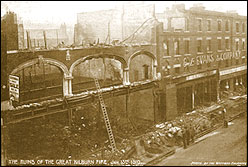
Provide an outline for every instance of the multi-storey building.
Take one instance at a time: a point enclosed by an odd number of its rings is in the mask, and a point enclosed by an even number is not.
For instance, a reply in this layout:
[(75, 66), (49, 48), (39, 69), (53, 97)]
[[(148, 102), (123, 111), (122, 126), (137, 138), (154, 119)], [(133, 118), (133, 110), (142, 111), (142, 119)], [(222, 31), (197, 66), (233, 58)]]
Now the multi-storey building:
[(6, 41), (7, 49), (8, 51), (13, 50), (25, 49), (24, 48), (24, 30), (22, 21), (19, 19), (18, 19), (17, 15), (13, 12), (8, 11), (1, 19), (1, 28), (6, 36)]
[[(155, 5), (147, 5), (142, 2), (129, 2), (120, 7), (116, 7), (115, 9), (103, 10), (91, 12), (85, 12), (77, 14), (77, 23), (74, 28), (74, 43), (77, 44), (87, 43), (91, 42), (91, 43), (99, 41), (101, 43), (107, 42), (108, 44), (114, 40), (124, 40), (137, 30), (145, 21), (151, 18), (155, 17)], [(135, 40), (148, 40), (145, 42), (150, 42), (150, 38), (146, 36), (152, 36), (148, 28), (143, 33), (146, 37), (146, 38), (140, 38)]]
[(157, 45), (159, 49), (160, 60), (159, 69), (162, 75), (165, 92), (161, 97), (161, 101), (167, 104), (160, 110), (164, 112), (165, 119), (169, 119), (181, 113), (190, 111), (202, 105), (207, 105), (211, 103), (220, 100), (224, 91), (236, 91), (237, 89), (247, 87), (247, 80), (246, 76), (247, 70), (247, 17), (238, 15), (237, 13), (229, 12), (225, 13), (205, 10), (204, 6), (195, 6), (186, 11), (184, 5), (174, 5), (171, 10), (168, 9), (163, 13), (156, 14), (159, 21), (163, 22), (163, 30), (158, 36), (158, 40)]

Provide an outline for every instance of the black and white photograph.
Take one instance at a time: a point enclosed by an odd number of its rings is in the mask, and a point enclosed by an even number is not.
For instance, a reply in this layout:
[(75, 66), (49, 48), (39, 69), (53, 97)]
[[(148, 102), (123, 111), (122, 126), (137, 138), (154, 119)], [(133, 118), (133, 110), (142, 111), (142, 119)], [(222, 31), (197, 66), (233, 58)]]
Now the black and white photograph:
[(1, 166), (247, 166), (247, 1), (1, 1)]

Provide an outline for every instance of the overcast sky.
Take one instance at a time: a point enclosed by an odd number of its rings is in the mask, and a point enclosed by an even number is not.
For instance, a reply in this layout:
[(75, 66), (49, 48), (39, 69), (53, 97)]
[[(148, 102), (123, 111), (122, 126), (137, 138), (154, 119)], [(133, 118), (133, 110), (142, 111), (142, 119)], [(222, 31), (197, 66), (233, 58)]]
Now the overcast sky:
[[(19, 18), (20, 16), (23, 21), (26, 28), (31, 22), (36, 23), (47, 23), (60, 24), (64, 22), (68, 25), (75, 25), (77, 17), (77, 13), (107, 9), (112, 9), (120, 5), (126, 1), (1, 1), (1, 16), (5, 15), (7, 7), (11, 11), (13, 11), (18, 14)], [(145, 4), (155, 4), (156, 12), (163, 12), (167, 6), (168, 7), (171, 8), (172, 5), (176, 3), (177, 4), (184, 3), (187, 9), (197, 2), (201, 3), (205, 6), (207, 10), (214, 10), (224, 12), (228, 10), (235, 10), (241, 15), (247, 16), (247, 1), (145, 1)]]

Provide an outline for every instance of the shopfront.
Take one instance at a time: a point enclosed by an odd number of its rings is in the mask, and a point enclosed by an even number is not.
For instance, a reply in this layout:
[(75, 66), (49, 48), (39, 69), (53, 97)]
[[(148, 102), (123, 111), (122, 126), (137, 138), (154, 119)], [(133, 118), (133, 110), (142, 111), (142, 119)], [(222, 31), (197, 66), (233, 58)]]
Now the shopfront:
[(201, 106), (209, 106), (211, 102), (216, 102), (217, 100), (217, 70), (211, 70), (213, 71), (209, 71), (197, 74), (191, 75), (184, 77), (184, 82), (181, 82), (176, 84), (177, 90), (177, 110), (179, 115), (186, 112), (191, 112), (192, 110)]
[(220, 99), (222, 99), (230, 93), (239, 93), (243, 94), (246, 93), (247, 83), (247, 66), (245, 65), (237, 67), (222, 70), (221, 69), (219, 73), (220, 77)]

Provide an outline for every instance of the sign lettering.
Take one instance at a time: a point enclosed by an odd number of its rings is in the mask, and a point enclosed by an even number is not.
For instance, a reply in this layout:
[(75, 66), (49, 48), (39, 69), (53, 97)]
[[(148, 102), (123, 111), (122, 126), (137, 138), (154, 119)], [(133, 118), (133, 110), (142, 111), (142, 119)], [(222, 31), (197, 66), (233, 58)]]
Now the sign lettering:
[(190, 59), (185, 57), (183, 60), (183, 67), (198, 65), (203, 64), (211, 63), (215, 61), (222, 61), (230, 59), (239, 59), (241, 56), (241, 52), (239, 51), (235, 52), (229, 52), (219, 53), (215, 55), (213, 54), (201, 55), (194, 57)]
[(19, 78), (18, 76), (10, 75), (9, 76), (9, 94), (10, 98), (12, 98), (11, 100), (19, 102)]

